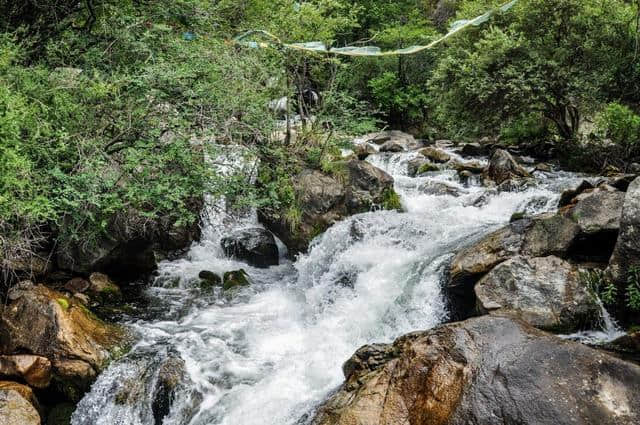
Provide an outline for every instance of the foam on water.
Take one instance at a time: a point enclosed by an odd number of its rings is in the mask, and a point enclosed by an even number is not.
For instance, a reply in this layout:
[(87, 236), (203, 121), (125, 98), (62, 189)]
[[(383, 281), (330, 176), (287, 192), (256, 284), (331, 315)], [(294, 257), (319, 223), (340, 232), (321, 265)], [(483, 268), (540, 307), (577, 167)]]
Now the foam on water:
[[(257, 225), (254, 211), (234, 220), (226, 216), (220, 204), (204, 230), (202, 242), (195, 244), (185, 258), (160, 264), (155, 284), (146, 292), (159, 314), (152, 319), (131, 321), (130, 326), (141, 338), (130, 353), (103, 373), (73, 414), (73, 425), (150, 425), (157, 424), (291, 425), (299, 423), (343, 380), (341, 365), (361, 345), (374, 342), (388, 342), (409, 331), (431, 328), (448, 319), (441, 283), (447, 262), (460, 246), (508, 222), (513, 213), (527, 209), (531, 212), (552, 211), (562, 190), (579, 182), (574, 176), (558, 174), (540, 176), (538, 185), (521, 192), (499, 193), (477, 185), (463, 185), (452, 171), (435, 172), (425, 177), (408, 178), (405, 164), (415, 153), (375, 154), (369, 160), (393, 175), (406, 212), (377, 211), (354, 216), (336, 224), (314, 241), (309, 253), (292, 262), (284, 259), (279, 266), (259, 270), (225, 257), (218, 245), (221, 236), (234, 228)], [(141, 386), (141, 394), (153, 394), (154, 379), (145, 376), (158, 365), (158, 353), (170, 352), (184, 361), (186, 374), (169, 414), (160, 422), (154, 422), (149, 396), (141, 397), (139, 403), (123, 403), (117, 397), (123, 386)], [(255, 283), (231, 295), (220, 293), (204, 294), (197, 288), (199, 270), (210, 270), (218, 273), (239, 268), (245, 268)], [(425, 185), (447, 185), (451, 190), (436, 194), (420, 189)]]

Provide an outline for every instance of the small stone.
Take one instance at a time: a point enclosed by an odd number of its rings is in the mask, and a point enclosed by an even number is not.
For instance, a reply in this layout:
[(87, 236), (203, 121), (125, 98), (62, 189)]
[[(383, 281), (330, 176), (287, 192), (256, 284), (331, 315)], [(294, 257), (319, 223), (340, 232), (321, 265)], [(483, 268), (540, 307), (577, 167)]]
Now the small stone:
[(108, 276), (102, 273), (92, 273), (89, 278), (90, 285), (89, 290), (90, 295), (95, 298), (104, 303), (111, 302), (116, 302), (121, 300), (122, 296), (120, 289)]
[(72, 293), (81, 293), (86, 291), (90, 287), (90, 283), (84, 279), (79, 277), (75, 277), (67, 282), (63, 288)]

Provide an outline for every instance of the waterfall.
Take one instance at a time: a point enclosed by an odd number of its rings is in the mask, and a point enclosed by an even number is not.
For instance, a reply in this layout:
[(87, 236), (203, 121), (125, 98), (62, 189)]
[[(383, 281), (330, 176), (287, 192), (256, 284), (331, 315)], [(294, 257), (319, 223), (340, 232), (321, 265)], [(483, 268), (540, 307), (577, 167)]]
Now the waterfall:
[[(462, 183), (453, 170), (436, 171), (415, 179), (407, 175), (407, 163), (416, 153), (376, 153), (367, 160), (393, 175), (405, 212), (374, 211), (354, 216), (335, 224), (313, 242), (309, 252), (292, 262), (283, 257), (280, 265), (265, 269), (257, 269), (224, 256), (218, 240), (233, 229), (259, 225), (253, 212), (240, 217), (229, 217), (222, 204), (211, 209), (202, 241), (193, 245), (185, 258), (161, 263), (152, 286), (146, 292), (153, 313), (126, 323), (140, 338), (129, 354), (114, 363), (104, 372), (79, 404), (71, 422), (75, 425), (154, 425), (158, 424), (193, 425), (291, 425), (299, 423), (343, 381), (341, 365), (361, 345), (374, 342), (390, 342), (406, 332), (431, 328), (447, 320), (448, 315), (441, 287), (448, 262), (459, 247), (507, 223), (514, 212), (536, 213), (554, 210), (561, 191), (581, 181), (569, 173), (546, 173), (539, 175), (535, 186), (522, 191), (499, 193), (473, 182)], [(231, 295), (219, 292), (205, 293), (199, 290), (197, 274), (203, 269), (219, 273), (244, 267), (254, 282)], [(156, 372), (168, 359), (176, 358), (181, 378), (171, 399), (171, 408), (158, 420), (156, 393), (159, 387)]]
[(559, 335), (563, 338), (578, 341), (586, 344), (597, 345), (613, 341), (618, 338), (627, 334), (619, 326), (606, 309), (600, 298), (595, 298), (600, 311), (599, 330), (587, 330), (565, 335)]

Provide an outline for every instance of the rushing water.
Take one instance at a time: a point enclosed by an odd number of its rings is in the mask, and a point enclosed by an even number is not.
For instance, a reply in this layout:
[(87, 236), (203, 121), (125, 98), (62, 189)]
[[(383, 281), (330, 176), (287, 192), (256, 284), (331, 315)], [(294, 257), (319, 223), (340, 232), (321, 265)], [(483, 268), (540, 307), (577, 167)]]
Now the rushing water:
[[(107, 368), (80, 403), (71, 421), (75, 425), (136, 425), (177, 424), (273, 425), (300, 424), (327, 395), (343, 381), (341, 365), (361, 344), (390, 341), (406, 332), (434, 327), (448, 318), (441, 288), (443, 269), (458, 247), (508, 222), (513, 212), (537, 213), (554, 209), (561, 191), (580, 182), (575, 176), (564, 173), (537, 173), (538, 184), (524, 191), (499, 193), (474, 183), (461, 184), (453, 170), (435, 172), (426, 177), (408, 178), (407, 163), (417, 153), (375, 154), (368, 160), (393, 175), (406, 212), (376, 211), (355, 216), (338, 223), (313, 242), (310, 252), (291, 262), (282, 255), (280, 266), (259, 270), (223, 256), (218, 240), (232, 229), (258, 225), (253, 212), (243, 217), (229, 217), (218, 210), (210, 213), (202, 241), (194, 245), (184, 259), (161, 263), (153, 286), (147, 290), (153, 314), (145, 319), (130, 320), (129, 325), (141, 338), (128, 355)], [(197, 276), (202, 269), (219, 273), (244, 267), (254, 282), (233, 294), (200, 292)], [(154, 416), (161, 364), (166, 368), (167, 359), (179, 359), (169, 364), (176, 372), (183, 361), (185, 370), (167, 417)]]

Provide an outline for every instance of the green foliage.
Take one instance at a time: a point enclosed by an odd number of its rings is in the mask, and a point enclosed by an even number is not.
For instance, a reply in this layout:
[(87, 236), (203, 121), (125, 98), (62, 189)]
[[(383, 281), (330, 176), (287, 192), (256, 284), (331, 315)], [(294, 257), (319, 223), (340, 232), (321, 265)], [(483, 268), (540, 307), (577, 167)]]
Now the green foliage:
[(395, 210), (402, 211), (402, 205), (401, 200), (398, 194), (392, 189), (386, 189), (382, 195), (383, 200), (382, 203), (382, 207), (387, 210)]
[[(293, 226), (301, 220), (292, 178), (308, 166), (340, 174), (339, 155), (350, 135), (371, 132), (383, 124), (424, 132), (426, 128), (438, 127), (453, 136), (499, 134), (509, 142), (546, 140), (552, 130), (564, 138), (574, 137), (582, 117), (596, 112), (609, 103), (598, 119), (599, 133), (632, 152), (638, 141), (639, 116), (632, 112), (640, 100), (640, 62), (637, 58), (637, 4), (620, 0), (547, 0), (524, 2), (488, 25), (469, 30), (435, 50), (408, 57), (339, 59), (271, 50), (244, 49), (223, 42), (243, 30), (263, 27), (286, 41), (319, 40), (334, 46), (374, 43), (385, 49), (426, 43), (440, 36), (451, 19), (474, 16), (501, 1), (478, 0), (448, 1), (425, 0), (373, 1), (317, 0), (235, 1), (181, 0), (162, 2), (120, 0), (0, 2), (0, 256), (37, 249), (45, 232), (54, 231), (59, 243), (68, 240), (90, 241), (110, 232), (124, 221), (127, 233), (143, 234), (152, 220), (177, 226), (193, 222), (198, 217), (198, 200), (205, 192), (224, 197), (239, 209), (251, 206), (282, 212)], [(310, 88), (320, 93), (320, 103), (308, 121), (287, 138), (268, 102)], [(214, 162), (226, 144), (244, 146), (247, 156), (260, 162), (255, 186), (245, 170), (223, 175), (214, 171), (204, 158)], [(385, 203), (392, 209), (400, 206), (391, 193)], [(309, 112), (300, 103), (292, 113)]]
[(616, 303), (617, 299), (618, 291), (617, 287), (614, 283), (607, 279), (604, 271), (599, 269), (592, 269), (580, 273), (580, 277), (582, 282), (588, 289), (592, 295), (600, 300), (604, 305), (611, 305)]
[(619, 145), (624, 146), (631, 150), (637, 147), (640, 143), (640, 115), (634, 113), (629, 107), (614, 102), (609, 104), (600, 115), (597, 123), (599, 129), (603, 136), (610, 139), (615, 143)]
[(538, 113), (533, 113), (519, 118), (515, 118), (509, 123), (502, 126), (500, 135), (502, 139), (508, 143), (513, 143), (526, 142), (530, 143), (547, 140), (551, 134), (552, 130), (542, 114)]
[(430, 83), (438, 119), (450, 132), (477, 135), (512, 125), (515, 121), (536, 113), (552, 123), (561, 138), (572, 139), (577, 133), (583, 116), (593, 112), (598, 103), (619, 92), (627, 82), (620, 76), (630, 68), (634, 60), (635, 29), (631, 24), (635, 10), (632, 5), (618, 0), (543, 0), (536, 2), (521, 2), (509, 13), (496, 18), (495, 25), (468, 32), (454, 40), (437, 66)]
[(419, 167), (417, 171), (417, 175), (420, 175), (428, 172), (437, 171), (439, 170), (438, 166), (429, 162), (423, 164)]
[(636, 311), (640, 311), (640, 268), (635, 266), (630, 268), (628, 278), (626, 290), (626, 302), (628, 307), (632, 310)]

